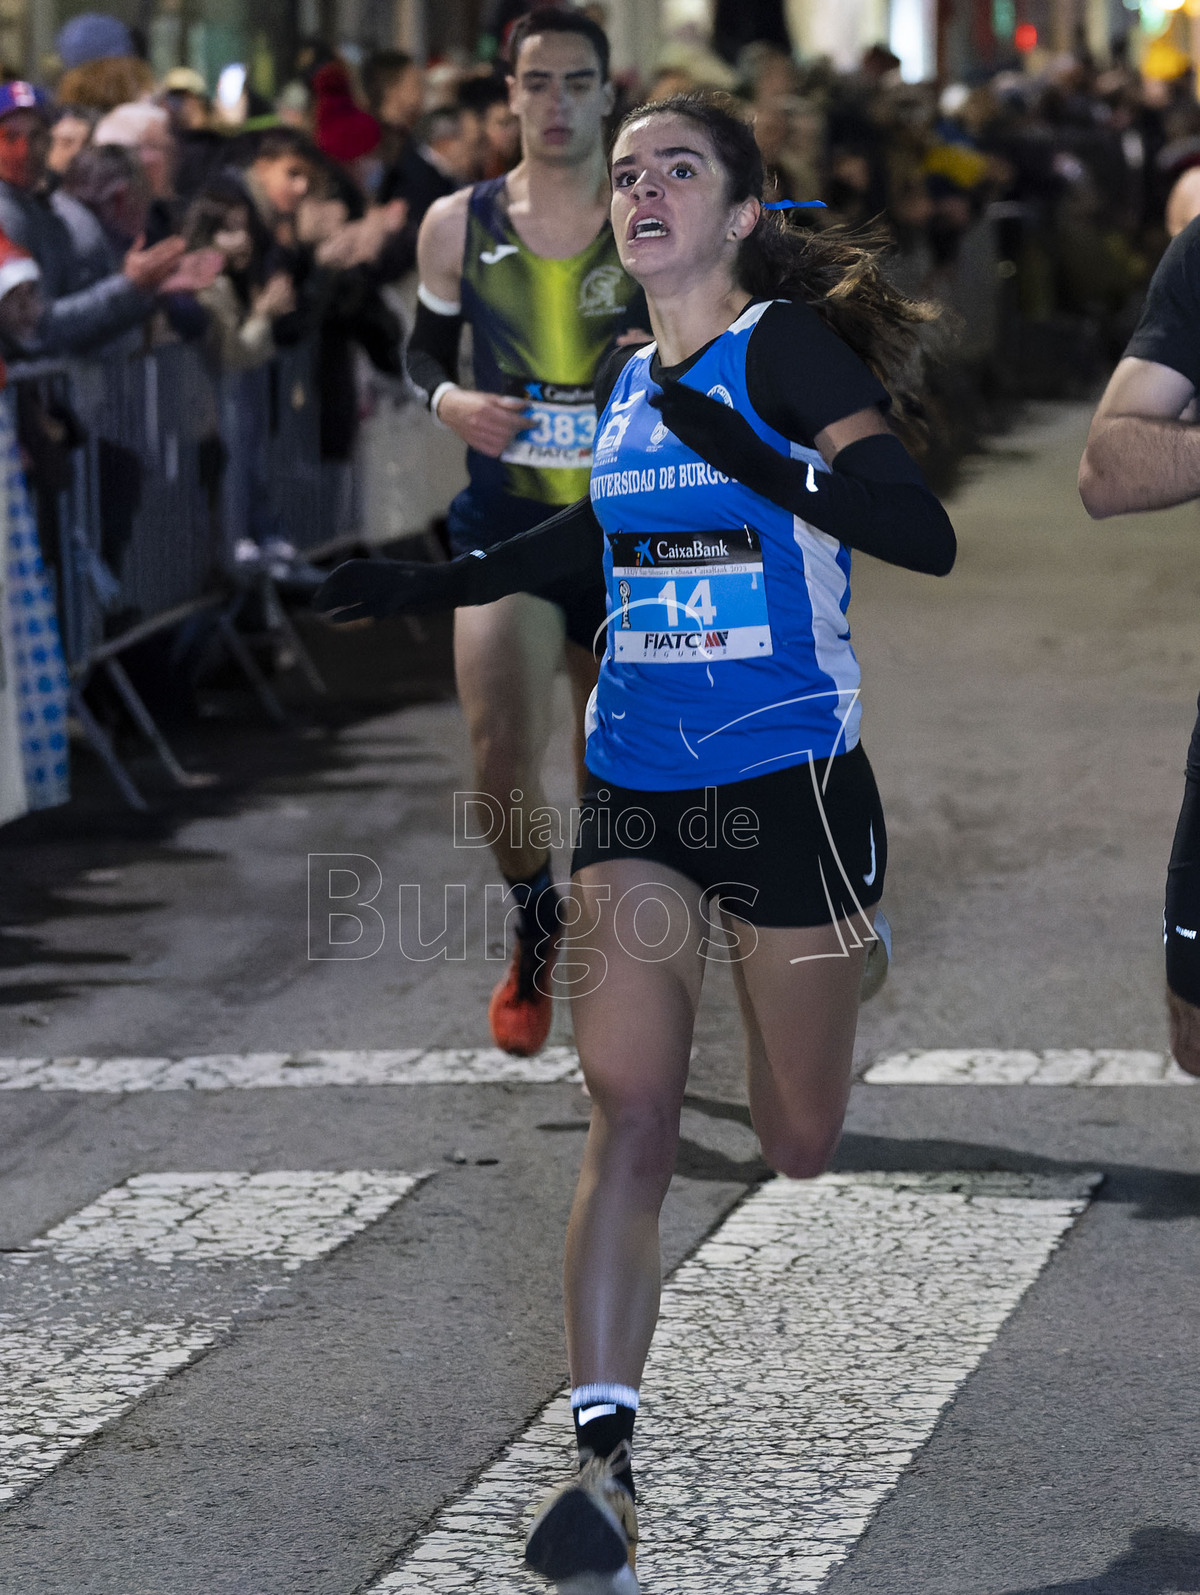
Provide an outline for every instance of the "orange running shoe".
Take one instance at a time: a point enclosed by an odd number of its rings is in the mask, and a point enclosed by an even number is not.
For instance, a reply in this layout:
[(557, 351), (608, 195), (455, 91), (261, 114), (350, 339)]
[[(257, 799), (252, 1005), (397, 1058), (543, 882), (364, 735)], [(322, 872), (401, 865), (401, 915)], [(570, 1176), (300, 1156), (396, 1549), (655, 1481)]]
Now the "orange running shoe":
[[(549, 993), (549, 978), (555, 962), (556, 950), (552, 937), (541, 937), (535, 947), (527, 952), (527, 943), (518, 935), (510, 965), (505, 977), (495, 988), (490, 999), (488, 1015), (490, 1029), (495, 1044), (504, 1051), (517, 1056), (532, 1056), (541, 1050), (548, 1038), (553, 1016), (553, 1000)], [(537, 956), (543, 947), (544, 956)]]

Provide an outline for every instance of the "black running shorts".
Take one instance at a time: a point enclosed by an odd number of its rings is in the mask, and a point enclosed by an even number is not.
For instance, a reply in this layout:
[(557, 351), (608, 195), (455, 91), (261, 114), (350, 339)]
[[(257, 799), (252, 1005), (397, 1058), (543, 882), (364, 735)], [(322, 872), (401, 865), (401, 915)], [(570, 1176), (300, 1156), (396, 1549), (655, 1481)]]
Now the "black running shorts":
[(874, 905), (881, 899), (887, 860), (887, 839), (879, 796), (869, 761), (861, 747), (827, 761), (807, 762), (754, 778), (713, 787), (663, 792), (636, 791), (600, 781), (589, 773), (571, 872), (614, 859), (643, 859), (679, 872), (733, 915), (759, 927), (803, 927), (833, 923)]
[(1199, 712), (1188, 751), (1184, 793), (1168, 869), (1164, 918), (1164, 934), (1167, 984), (1174, 993), (1195, 1006), (1200, 1006), (1200, 716)]

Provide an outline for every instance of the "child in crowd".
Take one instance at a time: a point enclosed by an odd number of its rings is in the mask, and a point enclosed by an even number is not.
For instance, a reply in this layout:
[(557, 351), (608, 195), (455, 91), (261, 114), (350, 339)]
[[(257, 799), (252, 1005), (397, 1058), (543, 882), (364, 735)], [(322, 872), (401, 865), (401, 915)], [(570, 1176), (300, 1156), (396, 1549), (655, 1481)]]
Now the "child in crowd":
[(226, 540), (225, 564), (245, 573), (266, 572), (275, 580), (309, 592), (321, 575), (306, 565), (283, 533), (268, 477), (266, 421), (270, 404), (267, 366), (276, 352), (275, 323), (296, 311), (296, 288), (290, 273), (264, 265), (271, 255), (282, 258), (247, 190), (231, 177), (217, 177), (206, 184), (188, 209), (183, 229), (190, 249), (219, 251), (225, 264), (213, 283), (195, 295), (209, 318), (205, 341), (209, 358), (220, 377), (224, 463), (221, 519)]
[(271, 359), (275, 352), (273, 321), (294, 311), (296, 301), (293, 281), (286, 272), (277, 271), (264, 282), (256, 280), (255, 249), (250, 208), (243, 190), (234, 182), (218, 179), (209, 183), (192, 203), (185, 220), (185, 237), (190, 249), (216, 248), (224, 258), (224, 267), (213, 283), (195, 296), (208, 314), (207, 350), (215, 366), (222, 372), (247, 371)]

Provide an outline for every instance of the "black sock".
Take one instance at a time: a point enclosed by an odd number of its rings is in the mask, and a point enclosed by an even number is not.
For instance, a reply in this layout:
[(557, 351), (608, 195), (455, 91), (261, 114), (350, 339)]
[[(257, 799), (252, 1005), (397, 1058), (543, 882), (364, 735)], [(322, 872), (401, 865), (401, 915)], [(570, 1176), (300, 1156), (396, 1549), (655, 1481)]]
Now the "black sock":
[(557, 910), (559, 895), (552, 878), (550, 861), (548, 857), (546, 862), (533, 874), (523, 879), (505, 878), (512, 898), (519, 910), (518, 933), (524, 949), (540, 963), (546, 956), (545, 942), (557, 934), (559, 926)]
[[(609, 1457), (623, 1441), (632, 1442), (636, 1410), (620, 1404), (606, 1403), (599, 1407), (574, 1408), (573, 1413), (577, 1443), (580, 1449), (588, 1448), (596, 1457)], [(631, 1465), (627, 1465), (613, 1476), (636, 1498)]]

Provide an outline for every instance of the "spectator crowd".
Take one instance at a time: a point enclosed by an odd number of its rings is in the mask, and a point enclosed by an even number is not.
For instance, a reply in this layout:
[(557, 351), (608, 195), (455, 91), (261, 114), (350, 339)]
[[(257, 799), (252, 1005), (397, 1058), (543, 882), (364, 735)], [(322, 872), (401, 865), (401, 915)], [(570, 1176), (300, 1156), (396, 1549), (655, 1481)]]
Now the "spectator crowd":
[[(156, 80), (123, 22), (95, 12), (72, 19), (57, 39), (62, 72), (51, 90), (6, 73), (0, 87), (0, 355), (18, 374), (35, 362), (120, 360), (170, 344), (191, 344), (219, 383), (216, 459), (206, 486), (225, 519), (218, 562), (227, 577), (262, 571), (295, 596), (319, 580), (275, 508), (264, 466), (275, 356), (305, 344), (313, 348), (321, 456), (333, 480), (352, 478), (367, 374), (404, 402), (404, 326), (414, 284), (417, 230), (431, 203), (463, 185), (508, 171), (521, 155), (500, 52), (491, 62), (423, 64), (393, 49), (351, 64), (319, 40), (305, 40), (286, 85), (269, 103), (251, 89), (244, 68), (231, 63), (213, 86), (187, 67)], [(963, 84), (906, 84), (890, 51), (875, 45), (850, 74), (790, 55), (775, 39), (743, 43), (732, 60), (692, 36), (676, 39), (652, 72), (619, 80), (617, 115), (632, 102), (714, 85), (742, 97), (767, 162), (775, 198), (824, 199), (827, 210), (802, 213), (805, 225), (875, 228), (888, 236), (890, 271), (905, 291), (946, 304), (926, 398), (931, 469), (949, 464), (1023, 394), (1050, 394), (1095, 381), (1120, 350), (1136, 316), (1141, 292), (1168, 236), (1200, 209), (1200, 115), (1189, 74), (1149, 77), (1116, 58), (1103, 66), (1078, 55), (1012, 62)], [(9, 422), (40, 538), (40, 555), (9, 561), (9, 605), (31, 581), (53, 597), (60, 553), (56, 506), (83, 426), (67, 407), (48, 405), (18, 382)], [(122, 492), (120, 458), (101, 482), (101, 520), (118, 512)]]

